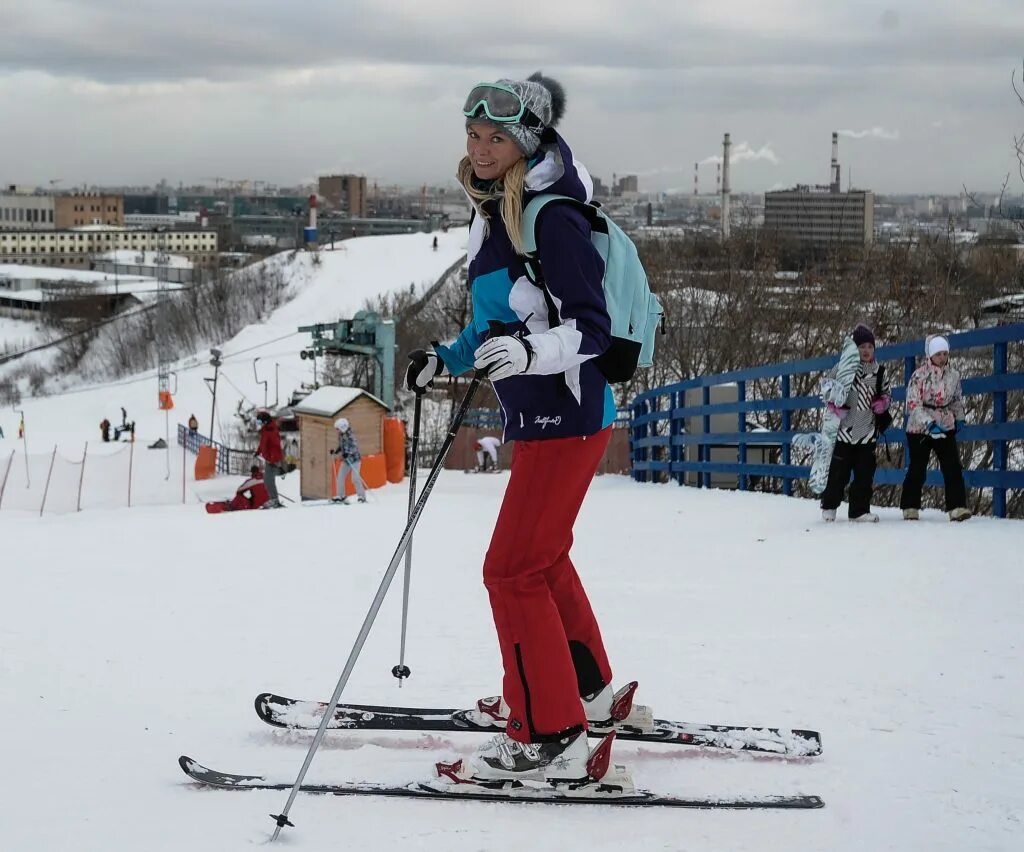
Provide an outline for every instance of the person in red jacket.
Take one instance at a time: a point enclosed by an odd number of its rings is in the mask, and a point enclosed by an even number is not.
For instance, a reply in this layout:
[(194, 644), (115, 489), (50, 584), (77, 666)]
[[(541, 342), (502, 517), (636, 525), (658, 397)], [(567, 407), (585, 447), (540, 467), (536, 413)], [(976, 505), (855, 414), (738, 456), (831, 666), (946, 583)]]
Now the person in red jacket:
[(259, 445), (255, 456), (264, 458), (265, 466), (265, 484), (270, 500), (261, 508), (281, 508), (276, 482), (277, 476), (282, 475), (286, 472), (284, 466), (284, 457), (279, 429), (276, 422), (267, 411), (260, 411), (257, 415), (257, 419), (261, 424)]

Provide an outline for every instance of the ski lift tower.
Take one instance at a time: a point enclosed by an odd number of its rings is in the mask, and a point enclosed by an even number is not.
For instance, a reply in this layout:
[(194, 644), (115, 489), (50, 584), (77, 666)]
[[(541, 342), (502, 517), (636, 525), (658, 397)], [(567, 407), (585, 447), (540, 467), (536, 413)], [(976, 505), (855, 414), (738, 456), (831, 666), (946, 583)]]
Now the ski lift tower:
[(374, 395), (391, 410), (394, 406), (395, 358), (395, 325), (393, 320), (384, 319), (374, 311), (358, 311), (354, 318), (302, 327), (297, 330), (301, 333), (309, 332), (312, 336), (312, 344), (299, 354), (302, 359), (312, 359), (324, 354), (372, 359), (374, 366)]
[[(157, 232), (155, 262), (157, 282), (157, 295), (156, 344), (158, 367), (157, 371), (158, 383), (158, 408), (165, 412), (165, 447), (167, 467), (166, 478), (170, 478), (170, 453), (169, 412), (173, 407), (170, 364), (173, 359), (169, 325), (170, 321), (169, 266), (170, 259), (166, 251), (166, 232), (164, 227), (158, 227)], [(115, 271), (117, 262), (115, 253)]]

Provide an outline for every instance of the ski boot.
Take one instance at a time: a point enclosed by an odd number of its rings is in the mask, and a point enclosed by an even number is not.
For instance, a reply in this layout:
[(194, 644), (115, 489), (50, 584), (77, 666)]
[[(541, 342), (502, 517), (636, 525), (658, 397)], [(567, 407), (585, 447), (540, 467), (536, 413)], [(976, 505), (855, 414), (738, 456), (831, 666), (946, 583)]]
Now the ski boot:
[(463, 789), (481, 788), (507, 790), (527, 788), (534, 792), (552, 788), (577, 793), (592, 791), (596, 793), (633, 792), (632, 779), (624, 767), (610, 765), (611, 747), (615, 736), (614, 731), (603, 738), (593, 750), (589, 749), (585, 731), (555, 741), (539, 743), (520, 743), (503, 734), (493, 737), (471, 757), (450, 763), (438, 762), (436, 768), (438, 777), (448, 788)]

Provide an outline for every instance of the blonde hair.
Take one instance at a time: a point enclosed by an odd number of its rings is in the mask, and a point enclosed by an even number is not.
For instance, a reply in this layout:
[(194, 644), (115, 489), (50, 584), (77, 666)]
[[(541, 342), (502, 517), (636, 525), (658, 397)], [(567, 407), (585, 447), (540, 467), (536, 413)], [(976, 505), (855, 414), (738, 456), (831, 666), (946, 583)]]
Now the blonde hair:
[(512, 245), (519, 254), (525, 253), (521, 233), (523, 210), (523, 196), (528, 165), (525, 157), (518, 160), (502, 177), (495, 181), (485, 190), (477, 185), (470, 158), (466, 156), (460, 161), (457, 172), (458, 179), (471, 199), (478, 213), (484, 220), (485, 233), (489, 228), (489, 216), (484, 210), (484, 202), (494, 199), (499, 201), (502, 219)]

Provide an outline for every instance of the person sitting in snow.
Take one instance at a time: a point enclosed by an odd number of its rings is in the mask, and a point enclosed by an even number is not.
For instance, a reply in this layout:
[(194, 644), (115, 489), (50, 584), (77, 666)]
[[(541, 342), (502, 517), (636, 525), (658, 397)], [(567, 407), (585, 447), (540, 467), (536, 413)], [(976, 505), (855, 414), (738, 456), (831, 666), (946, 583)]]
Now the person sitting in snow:
[(269, 495), (265, 485), (262, 471), (258, 465), (253, 465), (250, 470), (250, 477), (243, 482), (236, 490), (235, 495), (226, 507), (228, 511), (258, 509), (269, 501)]
[(902, 491), (900, 504), (905, 520), (918, 520), (922, 495), (930, 455), (934, 451), (942, 473), (945, 487), (945, 507), (951, 521), (967, 521), (973, 514), (966, 507), (966, 492), (956, 436), (966, 420), (960, 374), (949, 362), (949, 343), (944, 336), (931, 335), (926, 338), (926, 361), (913, 373), (907, 388), (907, 403), (908, 419), (906, 431), (910, 460)]

